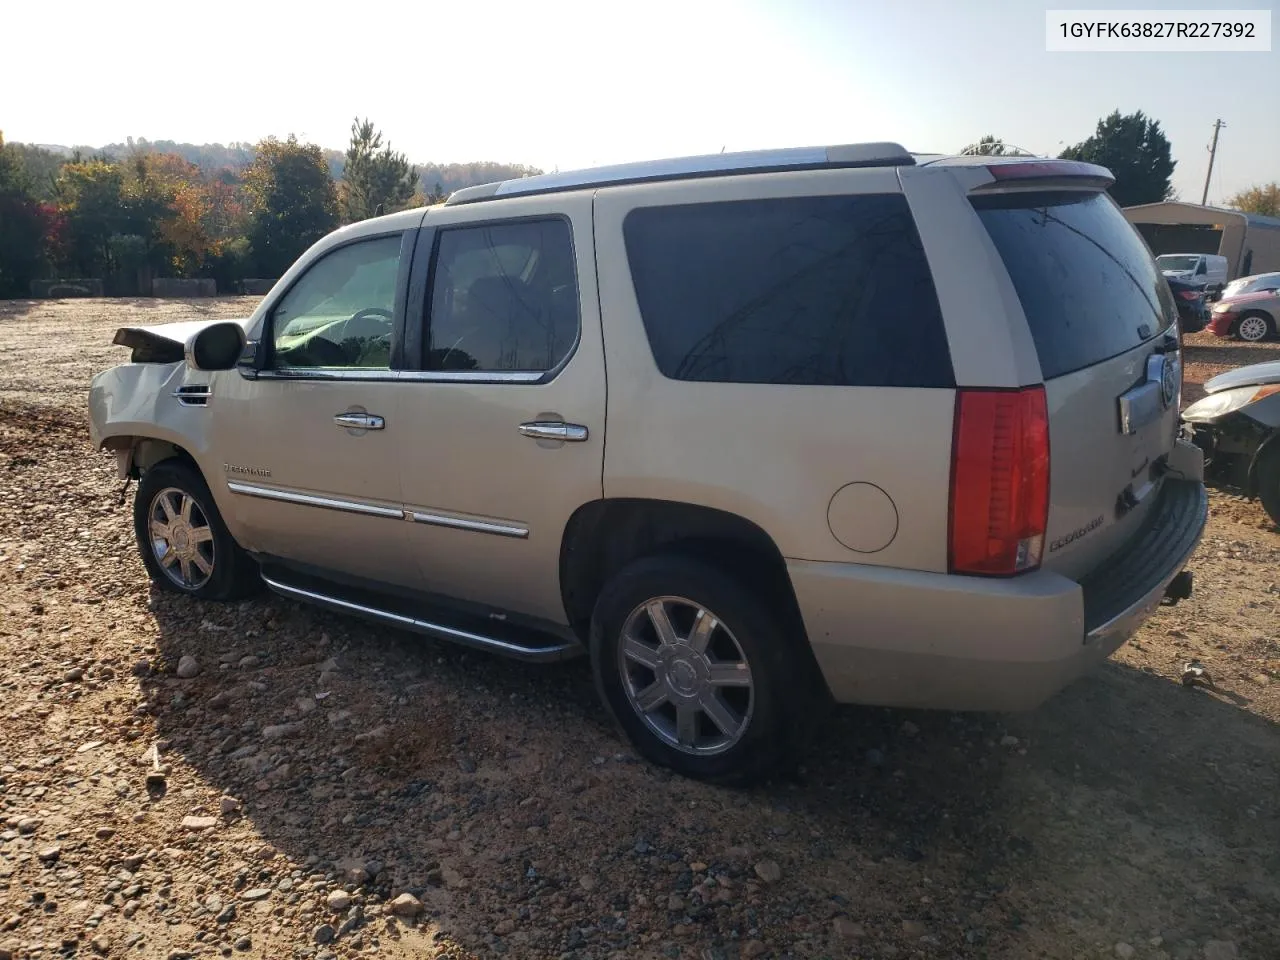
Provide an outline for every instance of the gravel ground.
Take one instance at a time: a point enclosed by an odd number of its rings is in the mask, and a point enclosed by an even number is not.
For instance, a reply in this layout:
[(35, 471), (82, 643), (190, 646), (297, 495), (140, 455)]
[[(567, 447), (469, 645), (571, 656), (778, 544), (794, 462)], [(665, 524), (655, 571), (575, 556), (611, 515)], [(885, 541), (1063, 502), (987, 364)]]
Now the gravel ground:
[[(84, 400), (91, 373), (126, 356), (109, 342), (117, 324), (247, 314), (253, 300), (0, 302), (0, 959), (62, 957), (571, 957), (1148, 958), (1273, 960), (1280, 955), (1280, 537), (1256, 503), (1214, 492), (1192, 600), (1162, 611), (1109, 663), (1032, 714), (993, 717), (847, 708), (833, 718), (794, 779), (743, 792), (673, 778), (635, 759), (597, 704), (584, 663), (524, 667), (266, 597), (235, 606), (193, 603), (148, 589), (110, 457), (88, 448)], [(1190, 350), (1190, 380), (1277, 349), (1225, 344), (1198, 336)], [(1183, 688), (1177, 678), (1191, 657), (1207, 666), (1217, 689)]]

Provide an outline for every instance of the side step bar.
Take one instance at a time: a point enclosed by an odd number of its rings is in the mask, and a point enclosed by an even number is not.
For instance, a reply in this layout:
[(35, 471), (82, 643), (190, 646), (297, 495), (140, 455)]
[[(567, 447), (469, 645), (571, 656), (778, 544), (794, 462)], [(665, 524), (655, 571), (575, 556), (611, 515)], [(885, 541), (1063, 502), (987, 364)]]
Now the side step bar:
[[(567, 659), (583, 652), (582, 643), (548, 634), (508, 627), (506, 631), (521, 636), (508, 639), (441, 622), (451, 616), (429, 619), (407, 612), (399, 612), (389, 607), (402, 605), (387, 597), (386, 606), (374, 606), (366, 591), (360, 591), (362, 602), (340, 596), (343, 588), (329, 584), (321, 586), (309, 577), (306, 587), (286, 582), (281, 572), (274, 569), (269, 573), (263, 570), (262, 579), (271, 590), (282, 596), (402, 629), (527, 662), (547, 662)], [(531, 642), (521, 643), (526, 637)]]

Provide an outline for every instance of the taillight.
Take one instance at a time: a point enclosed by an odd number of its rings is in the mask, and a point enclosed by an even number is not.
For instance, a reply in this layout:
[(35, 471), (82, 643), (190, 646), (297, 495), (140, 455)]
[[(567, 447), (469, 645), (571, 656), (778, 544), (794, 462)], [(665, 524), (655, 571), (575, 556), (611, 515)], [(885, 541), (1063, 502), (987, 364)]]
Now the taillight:
[(954, 424), (949, 534), (949, 568), (953, 573), (1008, 576), (1035, 569), (1041, 563), (1049, 502), (1049, 437), (1046, 399), (1043, 385), (1019, 390), (962, 389), (958, 391)]
[(1182, 291), (1177, 295), (1182, 299), (1190, 301), (1198, 299), (1201, 295), (1198, 291), (1186, 290), (1187, 291)]

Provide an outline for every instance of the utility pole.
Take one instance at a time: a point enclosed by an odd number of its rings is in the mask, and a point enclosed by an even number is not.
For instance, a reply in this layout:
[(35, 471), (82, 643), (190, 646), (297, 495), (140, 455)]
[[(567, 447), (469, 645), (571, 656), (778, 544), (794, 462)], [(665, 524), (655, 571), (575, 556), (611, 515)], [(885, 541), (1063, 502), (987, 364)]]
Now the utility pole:
[(1207, 198), (1217, 147), (1220, 129), (1227, 125), (1220, 119), (1216, 119), (1214, 123), (1212, 143), (1209, 149), (1210, 154), (1208, 170), (1205, 182), (1201, 206), (1207, 206)]

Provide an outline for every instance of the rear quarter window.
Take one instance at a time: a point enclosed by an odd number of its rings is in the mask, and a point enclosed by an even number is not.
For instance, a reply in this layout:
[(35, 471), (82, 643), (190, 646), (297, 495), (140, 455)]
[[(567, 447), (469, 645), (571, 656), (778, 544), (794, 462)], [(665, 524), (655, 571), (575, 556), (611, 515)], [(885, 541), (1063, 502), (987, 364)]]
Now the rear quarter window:
[(973, 206), (1002, 258), (1023, 307), (1046, 380), (1076, 371), (1125, 353), (1166, 329), (1177, 317), (1172, 294), (1142, 238), (1108, 197), (1099, 193), (1061, 192), (1057, 193), (1014, 193), (973, 199)]
[(666, 377), (680, 380), (751, 383), (923, 387), (955, 387), (949, 350), (932, 278), (905, 198), (900, 195), (854, 195), (724, 202), (634, 209), (624, 220), (624, 237), (638, 304), (657, 366)]

